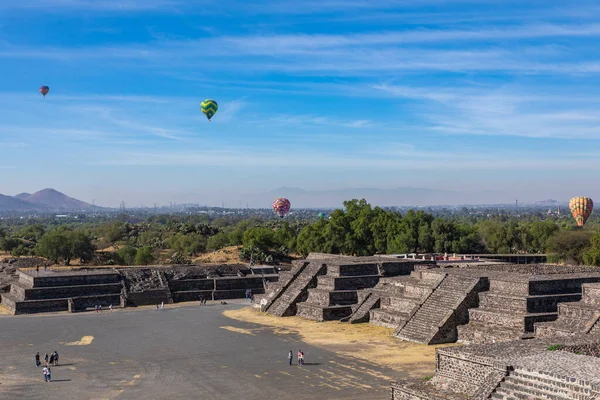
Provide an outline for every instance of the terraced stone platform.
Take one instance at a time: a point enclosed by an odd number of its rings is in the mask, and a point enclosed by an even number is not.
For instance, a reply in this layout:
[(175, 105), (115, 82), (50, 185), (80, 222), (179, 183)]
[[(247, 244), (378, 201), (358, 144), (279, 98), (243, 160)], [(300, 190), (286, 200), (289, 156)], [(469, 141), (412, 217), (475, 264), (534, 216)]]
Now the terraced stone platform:
[[(320, 259), (316, 257), (312, 257), (306, 260), (296, 262), (293, 266), (292, 270), (286, 273), (281, 273), (279, 282), (273, 285), (269, 284), (267, 292), (260, 300), (261, 310), (279, 316), (296, 315), (319, 321), (350, 319), (356, 311), (362, 309), (362, 319), (373, 305), (365, 306), (371, 302), (377, 303), (376, 296), (372, 297), (373, 291), (369, 294), (361, 292), (361, 298), (358, 293), (362, 289), (382, 289), (384, 284), (378, 285), (380, 280), (395, 276), (408, 275), (417, 268), (428, 268), (434, 265), (431, 261), (411, 260), (391, 260), (378, 257), (356, 257), (330, 258)], [(371, 299), (365, 303), (366, 298)]]
[(489, 291), (479, 293), (479, 307), (469, 309), (469, 324), (458, 327), (458, 340), (463, 343), (489, 343), (530, 338), (534, 336), (534, 326), (539, 323), (557, 320), (559, 307), (565, 307), (582, 299), (582, 285), (591, 282), (600, 282), (600, 274), (595, 272), (585, 273), (534, 275), (519, 274), (515, 275), (492, 275), (489, 279)]
[(206, 273), (200, 274), (196, 271), (172, 269), (168, 267), (156, 268), (141, 268), (113, 269), (93, 269), (82, 271), (61, 272), (57, 271), (18, 271), (19, 280), (11, 283), (9, 291), (0, 294), (3, 305), (14, 314), (65, 311), (81, 311), (96, 305), (109, 306), (138, 306), (187, 301), (197, 301), (202, 297), (208, 300), (216, 300), (244, 298), (247, 290), (257, 293), (263, 293), (266, 282), (278, 280), (278, 273), (268, 274), (262, 273), (237, 276), (219, 276), (209, 277)]
[[(392, 383), (392, 399), (430, 399), (434, 400), (449, 399), (517, 399), (592, 400), (600, 397), (600, 378), (596, 375), (600, 367), (600, 359), (564, 351), (549, 351), (548, 347), (553, 343), (551, 338), (518, 341), (440, 349), (436, 350), (436, 375), (429, 381), (405, 381)], [(566, 339), (569, 345), (577, 346), (595, 343), (597, 339), (591, 335), (578, 335)]]
[(600, 333), (600, 283), (587, 283), (582, 285), (582, 296), (581, 301), (577, 302), (563, 303), (558, 305), (558, 317), (554, 322), (540, 323), (535, 323), (535, 333), (537, 337), (569, 336), (579, 334), (585, 334), (589, 333), (596, 334)]
[(2, 304), (14, 314), (48, 312), (74, 310), (79, 307), (89, 306), (88, 301), (94, 301), (93, 305), (97, 304), (105, 306), (122, 304), (122, 285), (120, 275), (113, 271), (99, 271), (92, 273), (56, 274), (52, 273), (45, 273), (31, 274), (19, 271), (19, 280), (11, 285), (10, 292), (1, 294)]

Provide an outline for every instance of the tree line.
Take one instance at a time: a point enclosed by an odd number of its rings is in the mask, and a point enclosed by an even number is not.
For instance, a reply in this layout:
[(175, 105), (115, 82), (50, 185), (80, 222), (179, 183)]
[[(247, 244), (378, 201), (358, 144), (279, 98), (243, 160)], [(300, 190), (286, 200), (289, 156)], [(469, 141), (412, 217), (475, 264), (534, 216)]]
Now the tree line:
[(39, 255), (53, 261), (67, 264), (76, 259), (83, 263), (129, 265), (144, 265), (154, 263), (186, 264), (203, 253), (231, 246), (241, 246), (240, 261), (275, 263), (288, 260), (293, 256), (305, 256), (310, 252), (319, 252), (363, 256), (378, 254), (417, 253), (493, 253), (508, 254), (525, 253), (534, 254), (547, 253), (550, 261), (596, 265), (600, 265), (600, 230), (596, 224), (579, 230), (572, 221), (544, 219), (535, 215), (520, 219), (512, 216), (497, 216), (475, 219), (469, 216), (451, 217), (437, 217), (421, 210), (409, 210), (403, 213), (371, 206), (366, 200), (355, 200), (344, 202), (344, 209), (335, 210), (327, 219), (273, 221), (259, 218), (222, 217), (211, 219), (204, 215), (184, 216), (155, 215), (142, 220), (130, 221), (127, 216), (117, 220), (96, 223), (52, 225), (35, 224), (4, 227), (0, 234), (0, 249), (15, 255)]

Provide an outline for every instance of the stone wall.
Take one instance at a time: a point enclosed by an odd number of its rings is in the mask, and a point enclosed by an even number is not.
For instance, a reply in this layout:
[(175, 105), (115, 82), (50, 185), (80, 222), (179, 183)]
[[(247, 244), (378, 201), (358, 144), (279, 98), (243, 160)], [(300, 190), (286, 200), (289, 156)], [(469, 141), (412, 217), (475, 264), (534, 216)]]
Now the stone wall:
[(169, 303), (169, 298), (167, 292), (164, 290), (159, 289), (155, 290), (148, 290), (141, 292), (128, 292), (127, 299), (126, 306), (137, 306), (154, 305), (162, 303), (160, 302)]

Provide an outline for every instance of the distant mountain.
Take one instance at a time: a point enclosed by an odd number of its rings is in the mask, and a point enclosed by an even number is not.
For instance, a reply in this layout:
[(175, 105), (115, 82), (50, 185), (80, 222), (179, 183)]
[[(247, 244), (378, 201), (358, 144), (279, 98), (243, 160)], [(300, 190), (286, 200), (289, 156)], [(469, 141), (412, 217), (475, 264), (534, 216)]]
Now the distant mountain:
[(94, 208), (91, 204), (75, 199), (53, 189), (47, 188), (34, 193), (21, 199), (27, 202), (38, 206), (42, 206), (46, 208), (57, 210), (86, 210)]
[(21, 193), (14, 196), (14, 197), (18, 199), (23, 200), (28, 197), (32, 195), (29, 193)]
[(547, 199), (547, 200), (538, 201), (533, 204), (538, 204), (543, 205), (541, 204), (551, 205), (555, 205), (562, 204), (565, 202), (560, 202), (556, 200), (551, 199)]
[(24, 200), (13, 197), (0, 194), (0, 211), (35, 211), (45, 209), (47, 208), (45, 206), (37, 205), (31, 203)]

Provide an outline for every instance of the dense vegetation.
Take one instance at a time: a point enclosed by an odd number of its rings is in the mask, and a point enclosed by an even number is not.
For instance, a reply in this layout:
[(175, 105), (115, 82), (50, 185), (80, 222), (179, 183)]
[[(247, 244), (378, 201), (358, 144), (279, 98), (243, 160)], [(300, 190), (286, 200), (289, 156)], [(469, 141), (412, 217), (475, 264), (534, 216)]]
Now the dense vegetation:
[(344, 203), (344, 210), (334, 210), (327, 219), (287, 219), (283, 221), (256, 217), (225, 216), (216, 218), (201, 214), (183, 216), (155, 215), (142, 218), (124, 215), (99, 221), (82, 220), (66, 222), (54, 220), (5, 222), (0, 233), (0, 249), (15, 255), (36, 255), (67, 264), (76, 259), (83, 263), (133, 265), (157, 263), (189, 263), (192, 258), (206, 252), (233, 245), (243, 246), (239, 256), (244, 261), (275, 263), (288, 259), (291, 254), (305, 255), (312, 251), (353, 255), (410, 253), (548, 253), (550, 261), (600, 265), (600, 226), (592, 219), (584, 229), (578, 229), (570, 218), (534, 213), (524, 215), (465, 213), (458, 215), (435, 216), (429, 212), (410, 210), (403, 212), (373, 207), (364, 200), (353, 200)]

